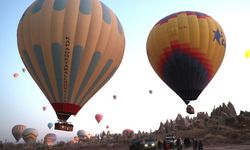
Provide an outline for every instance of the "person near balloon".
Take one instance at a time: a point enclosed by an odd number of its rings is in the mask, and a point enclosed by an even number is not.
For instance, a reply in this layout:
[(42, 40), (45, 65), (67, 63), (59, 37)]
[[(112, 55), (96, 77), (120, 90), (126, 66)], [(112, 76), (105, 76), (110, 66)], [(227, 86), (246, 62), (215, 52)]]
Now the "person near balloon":
[(198, 142), (194, 137), (192, 140), (193, 150), (197, 150), (198, 146)]
[(203, 150), (203, 145), (201, 140), (199, 140), (198, 143), (198, 150)]
[(161, 140), (159, 139), (157, 144), (158, 148), (158, 150), (162, 150), (163, 144)]
[(182, 139), (181, 138), (177, 138), (176, 142), (176, 146), (177, 150), (182, 150)]

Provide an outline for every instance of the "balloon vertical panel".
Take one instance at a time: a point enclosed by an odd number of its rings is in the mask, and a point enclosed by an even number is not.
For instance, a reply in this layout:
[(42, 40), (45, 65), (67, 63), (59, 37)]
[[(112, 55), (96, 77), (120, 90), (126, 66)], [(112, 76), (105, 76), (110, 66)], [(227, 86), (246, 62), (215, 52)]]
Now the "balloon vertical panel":
[[(108, 37), (107, 35), (108, 40), (103, 50), (102, 51), (102, 56), (99, 61), (99, 65), (97, 66), (90, 79), (89, 83), (86, 87), (86, 91), (87, 92), (83, 91), (83, 99), (80, 105), (82, 105), (87, 102), (87, 100), (93, 96), (110, 78), (114, 73), (119, 66), (121, 62), (123, 56), (123, 52), (122, 55), (119, 50), (120, 48), (125, 46), (123, 35), (123, 30), (121, 33), (119, 29), (120, 25), (120, 24), (116, 16), (115, 15), (111, 15), (112, 24), (107, 24), (105, 21), (103, 24), (104, 27), (102, 29), (106, 26), (110, 28), (110, 32)], [(105, 37), (101, 38), (99, 40), (103, 40), (104, 38)]]
[[(39, 65), (37, 61), (33, 59), (35, 56), (35, 54), (33, 50), (34, 46), (32, 43), (37, 42), (34, 40), (39, 38), (38, 33), (39, 32), (33, 33), (34, 27), (38, 25), (37, 19), (38, 15), (39, 14), (33, 15), (40, 7), (42, 3), (42, 1), (35, 1), (31, 6), (27, 8), (19, 22), (17, 34), (18, 42), (18, 46), (20, 55), (26, 67), (33, 78), (48, 99), (54, 99), (52, 98), (53, 96), (51, 91), (48, 91), (52, 89), (47, 88), (46, 82), (45, 82), (41, 72), (38, 68), (39, 68)], [(34, 18), (35, 20), (31, 19)]]

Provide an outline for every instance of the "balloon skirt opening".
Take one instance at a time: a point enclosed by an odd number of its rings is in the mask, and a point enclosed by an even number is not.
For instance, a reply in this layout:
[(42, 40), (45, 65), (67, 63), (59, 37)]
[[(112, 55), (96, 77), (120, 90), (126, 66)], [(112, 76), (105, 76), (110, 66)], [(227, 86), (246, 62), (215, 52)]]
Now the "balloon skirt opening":
[(81, 108), (80, 106), (74, 104), (66, 103), (52, 103), (52, 107), (53, 107), (56, 113), (59, 120), (67, 121), (68, 118), (72, 115), (76, 115), (77, 113)]

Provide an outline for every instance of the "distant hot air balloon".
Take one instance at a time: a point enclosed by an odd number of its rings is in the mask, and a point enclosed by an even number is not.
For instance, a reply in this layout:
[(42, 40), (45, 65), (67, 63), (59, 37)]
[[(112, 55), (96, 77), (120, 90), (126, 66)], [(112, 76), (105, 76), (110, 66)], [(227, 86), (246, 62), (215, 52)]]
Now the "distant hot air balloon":
[(224, 58), (226, 43), (225, 35), (220, 25), (211, 17), (203, 13), (191, 11), (183, 11), (168, 16), (160, 20), (153, 28), (149, 34), (147, 41), (147, 52), (148, 58), (153, 68), (160, 78), (187, 104), (192, 100), (196, 100), (200, 94), (208, 84), (219, 68)]
[(26, 127), (25, 125), (15, 125), (12, 129), (12, 133), (17, 142), (22, 138), (22, 134)]
[(149, 90), (149, 93), (152, 94), (154, 92), (151, 90)]
[(79, 138), (80, 137), (76, 136), (72, 138), (74, 139), (71, 140), (71, 143), (78, 143), (79, 142)]
[(99, 113), (95, 115), (95, 118), (98, 123), (101, 123), (99, 122), (103, 119), (103, 115)]
[(249, 58), (250, 56), (250, 49), (248, 50), (246, 50), (245, 53), (245, 58)]
[(54, 145), (57, 139), (57, 138), (56, 134), (53, 133), (49, 133), (45, 135), (44, 140), (44, 144), (49, 145)]
[(14, 73), (13, 76), (14, 78), (18, 78), (19, 76), (19, 74), (18, 73)]
[(24, 68), (22, 68), (22, 72), (26, 72), (26, 69)]
[(106, 125), (106, 129), (109, 129), (109, 125)]
[(30, 144), (35, 143), (38, 135), (38, 131), (36, 129), (32, 128), (27, 128), (23, 131), (22, 136), (22, 137), (27, 144)]
[(87, 133), (87, 138), (90, 139), (92, 139), (90, 138), (94, 136), (90, 133)]
[(80, 130), (77, 132), (77, 136), (79, 137), (79, 141), (80, 139), (81, 141), (87, 138), (87, 132), (84, 130)]
[(124, 129), (122, 133), (122, 135), (126, 138), (132, 138), (134, 135), (134, 131), (131, 129)]
[(44, 106), (42, 108), (44, 112), (46, 110), (46, 106)]
[(114, 74), (122, 61), (125, 47), (125, 39), (122, 26), (117, 17), (105, 4), (96, 0), (37, 0), (27, 8), (19, 22), (17, 34), (18, 47), (20, 55), (27, 69), (35, 81), (48, 99), (55, 111), (59, 121), (54, 129), (67, 130), (73, 130), (73, 126), (66, 122), (69, 117), (76, 114), (88, 101)]
[(53, 126), (53, 123), (51, 122), (49, 124), (48, 122), (48, 127), (50, 130)]
[(113, 95), (113, 99), (116, 100), (117, 96), (115, 95)]

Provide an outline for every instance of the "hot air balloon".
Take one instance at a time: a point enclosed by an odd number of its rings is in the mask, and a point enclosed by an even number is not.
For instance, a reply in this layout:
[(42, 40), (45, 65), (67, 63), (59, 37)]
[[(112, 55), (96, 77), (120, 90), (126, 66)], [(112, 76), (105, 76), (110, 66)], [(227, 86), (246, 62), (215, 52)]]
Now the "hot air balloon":
[(113, 99), (116, 100), (117, 96), (115, 95), (113, 95)]
[(211, 17), (203, 13), (192, 11), (183, 11), (168, 16), (162, 19), (157, 23), (155, 25), (150, 32), (147, 41), (147, 52), (148, 58), (153, 68), (158, 75), (187, 105), (191, 100), (196, 100), (200, 94), (208, 84), (219, 68), (224, 58), (226, 43), (225, 35), (220, 25)]
[(99, 113), (95, 115), (95, 118), (98, 123), (101, 123), (99, 122), (103, 119), (103, 115)]
[(18, 73), (14, 73), (13, 76), (14, 78), (18, 78), (19, 76), (19, 74)]
[(250, 56), (250, 49), (246, 50), (244, 56), (245, 54), (245, 58), (249, 58)]
[(149, 90), (149, 93), (152, 94), (154, 92), (151, 90)]
[(23, 139), (27, 144), (31, 144), (36, 142), (36, 139), (38, 135), (38, 131), (36, 129), (32, 128), (27, 128), (23, 131), (22, 136)]
[(106, 129), (109, 129), (109, 125), (106, 125)]
[(26, 72), (26, 69), (24, 68), (22, 68), (22, 72)]
[(54, 145), (57, 139), (57, 138), (56, 134), (53, 133), (49, 133), (45, 135), (44, 140), (44, 144), (49, 145)]
[(78, 143), (79, 141), (79, 137), (78, 136), (74, 136), (71, 141), (71, 143)]
[(46, 110), (46, 106), (44, 106), (42, 108), (44, 112)]
[(77, 113), (88, 101), (114, 74), (122, 61), (125, 45), (125, 39), (122, 26), (117, 17), (105, 4), (96, 0), (37, 0), (27, 8), (19, 22), (17, 33), (18, 49), (26, 68), (47, 98), (56, 112), (59, 122), (55, 124), (55, 129), (69, 131), (73, 131), (73, 125), (67, 123), (67, 119), (72, 115), (76, 115)]
[(84, 130), (80, 130), (77, 132), (77, 136), (78, 136), (80, 141), (82, 141), (87, 138), (87, 132)]
[(49, 124), (48, 122), (48, 127), (50, 130), (53, 126), (53, 123), (51, 122)]
[(124, 129), (122, 133), (122, 135), (126, 138), (132, 138), (134, 135), (134, 131), (131, 129)]
[(22, 137), (22, 134), (26, 127), (25, 125), (15, 125), (12, 129), (12, 133), (14, 137), (16, 140), (17, 143)]

